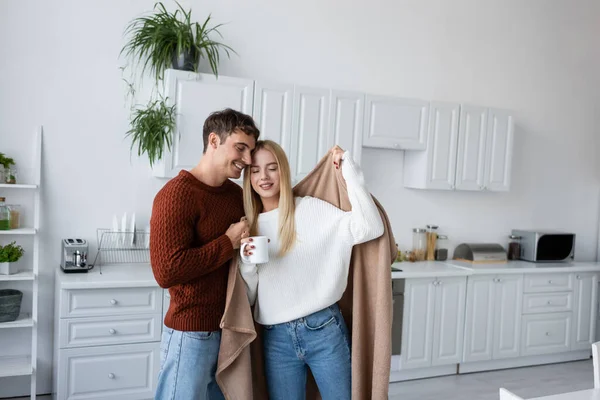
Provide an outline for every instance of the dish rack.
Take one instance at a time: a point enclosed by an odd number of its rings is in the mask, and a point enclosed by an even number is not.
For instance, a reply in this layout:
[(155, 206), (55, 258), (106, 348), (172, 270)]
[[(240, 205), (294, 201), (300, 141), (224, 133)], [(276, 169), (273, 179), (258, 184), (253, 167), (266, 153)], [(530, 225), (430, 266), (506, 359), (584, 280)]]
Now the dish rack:
[(145, 231), (115, 231), (108, 229), (97, 229), (98, 250), (93, 265), (100, 267), (100, 273), (102, 273), (101, 269), (102, 265), (111, 264), (150, 263), (149, 241), (150, 239), (150, 233)]

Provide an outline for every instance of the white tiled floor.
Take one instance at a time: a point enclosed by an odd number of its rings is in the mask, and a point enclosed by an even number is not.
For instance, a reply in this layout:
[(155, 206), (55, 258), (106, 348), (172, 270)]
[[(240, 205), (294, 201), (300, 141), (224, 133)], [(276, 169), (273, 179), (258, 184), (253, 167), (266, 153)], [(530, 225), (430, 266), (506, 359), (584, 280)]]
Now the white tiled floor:
[(499, 400), (498, 389), (504, 387), (525, 398), (530, 398), (592, 388), (593, 384), (593, 366), (591, 360), (540, 366), (451, 376), (418, 380), (390, 384), (389, 400)]
[[(504, 387), (525, 398), (529, 398), (591, 388), (593, 387), (593, 367), (591, 360), (541, 366), (469, 374), (417, 380), (390, 384), (389, 400), (498, 400), (498, 388)], [(40, 396), (38, 400), (51, 400), (51, 396)]]

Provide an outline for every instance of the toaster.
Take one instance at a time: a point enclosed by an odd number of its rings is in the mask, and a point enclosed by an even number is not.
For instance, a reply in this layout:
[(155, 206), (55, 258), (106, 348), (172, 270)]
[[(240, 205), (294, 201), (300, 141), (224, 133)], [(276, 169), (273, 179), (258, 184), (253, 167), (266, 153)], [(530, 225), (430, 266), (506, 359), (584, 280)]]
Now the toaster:
[(576, 234), (550, 230), (523, 230), (513, 229), (512, 234), (520, 237), (520, 259), (525, 261), (534, 262), (550, 262), (571, 261), (574, 259)]

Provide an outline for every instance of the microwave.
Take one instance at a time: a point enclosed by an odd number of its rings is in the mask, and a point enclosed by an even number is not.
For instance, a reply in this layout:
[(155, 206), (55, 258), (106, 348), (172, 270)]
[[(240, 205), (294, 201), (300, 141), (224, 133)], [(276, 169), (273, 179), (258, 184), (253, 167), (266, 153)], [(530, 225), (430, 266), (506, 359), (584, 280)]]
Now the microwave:
[(512, 234), (520, 237), (520, 259), (532, 262), (551, 262), (572, 261), (574, 258), (576, 234), (557, 231), (543, 230), (519, 230), (513, 229)]

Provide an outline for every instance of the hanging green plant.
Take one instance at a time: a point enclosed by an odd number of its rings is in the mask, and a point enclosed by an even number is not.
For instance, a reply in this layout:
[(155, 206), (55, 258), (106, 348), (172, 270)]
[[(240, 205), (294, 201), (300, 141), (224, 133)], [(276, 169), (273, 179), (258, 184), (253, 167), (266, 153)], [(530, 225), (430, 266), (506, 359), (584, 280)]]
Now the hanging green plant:
[(216, 35), (223, 38), (218, 29), (223, 25), (221, 24), (209, 28), (211, 18), (210, 14), (202, 24), (191, 21), (191, 10), (187, 11), (176, 1), (178, 8), (173, 12), (168, 12), (162, 2), (156, 2), (153, 15), (136, 18), (129, 23), (125, 31), (126, 35), (130, 35), (130, 39), (122, 49), (121, 53), (143, 64), (142, 73), (148, 68), (158, 83), (163, 77), (165, 69), (172, 68), (197, 72), (200, 59), (204, 58), (209, 62), (212, 72), (218, 77), (219, 51), (223, 50), (229, 58), (231, 52), (236, 53), (232, 48), (211, 38)]
[(165, 144), (170, 151), (172, 142), (173, 133), (175, 129), (175, 105), (169, 106), (166, 101), (168, 99), (160, 99), (158, 100), (150, 101), (146, 107), (138, 108), (133, 111), (133, 116), (130, 130), (126, 133), (126, 137), (131, 137), (132, 141), (131, 146), (131, 151), (137, 145), (137, 153), (139, 157), (146, 152), (151, 166), (163, 157)]

